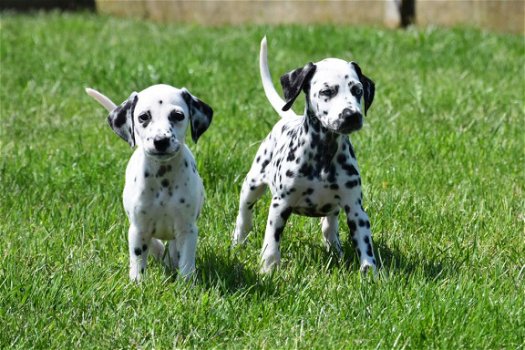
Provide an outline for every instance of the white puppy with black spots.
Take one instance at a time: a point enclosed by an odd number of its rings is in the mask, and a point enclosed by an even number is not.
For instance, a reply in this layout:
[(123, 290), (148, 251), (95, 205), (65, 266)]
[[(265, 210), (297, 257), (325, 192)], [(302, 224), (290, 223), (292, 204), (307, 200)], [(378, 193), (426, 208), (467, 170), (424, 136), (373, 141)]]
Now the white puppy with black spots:
[[(194, 142), (207, 130), (212, 120), (213, 112), (209, 106), (191, 94), (184, 88), (178, 89), (168, 85), (154, 85), (138, 93), (134, 92), (118, 107), (105, 96), (91, 88), (85, 91), (100, 103), (109, 111), (108, 122), (117, 135), (136, 148), (127, 166), (123, 200), (124, 207), (130, 223), (128, 234), (130, 268), (129, 275), (131, 279), (137, 281), (141, 280), (146, 269), (148, 252), (158, 259), (163, 257), (167, 266), (178, 270), (180, 277), (189, 278), (195, 270), (195, 260), (198, 231), (196, 224), (204, 199), (204, 189), (202, 181), (197, 172), (194, 157), (185, 143), (186, 130), (190, 125), (192, 138)], [(160, 240), (168, 240), (168, 250), (164, 253), (164, 246)]]
[[(280, 78), (286, 102), (281, 98), (273, 85), (267, 63), (266, 37), (262, 39), (260, 54), (260, 72), (265, 93), (272, 106), (282, 118), (263, 141), (242, 186), (239, 211), (233, 236), (234, 244), (243, 243), (252, 225), (252, 210), (256, 202), (269, 186), (272, 196), (262, 250), (262, 271), (267, 272), (280, 263), (280, 244), (284, 227), (291, 213), (313, 217), (321, 217), (323, 235), (326, 245), (341, 257), (342, 250), (338, 232), (338, 215), (342, 207), (346, 216), (351, 238), (360, 259), (360, 271), (376, 270), (376, 261), (373, 250), (369, 219), (362, 206), (361, 181), (356, 159), (348, 134), (360, 129), (363, 125), (362, 98), (365, 115), (373, 100), (375, 89), (374, 82), (364, 75), (357, 63), (331, 58), (296, 69)], [(306, 95), (306, 106), (304, 115), (298, 116), (290, 108), (302, 90)]]

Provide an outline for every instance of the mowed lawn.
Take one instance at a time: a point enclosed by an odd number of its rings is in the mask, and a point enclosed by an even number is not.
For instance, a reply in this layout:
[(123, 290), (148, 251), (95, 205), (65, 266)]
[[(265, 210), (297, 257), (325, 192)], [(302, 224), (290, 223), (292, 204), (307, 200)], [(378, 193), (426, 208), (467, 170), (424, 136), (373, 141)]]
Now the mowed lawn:
[[(254, 26), (210, 28), (101, 17), (90, 14), (39, 14), (26, 16), (2, 13), (0, 23), (0, 348), (26, 349), (113, 348), (240, 348), (363, 349), (422, 348), (523, 349), (525, 341), (524, 80), (524, 36), (493, 34), (470, 29), (413, 29), (405, 31), (337, 26)], [(375, 248), (381, 267), (376, 278), (361, 275), (344, 220), (339, 218), (346, 260), (337, 263), (323, 248), (319, 219), (292, 216), (284, 232), (282, 247), (283, 267), (270, 276), (258, 275), (260, 251), (269, 202), (268, 194), (256, 207), (254, 230), (245, 248), (230, 248), (241, 183), (261, 141), (279, 118), (264, 97), (258, 73), (259, 41), (266, 34), (268, 38), (270, 67), (276, 85), (280, 75), (308, 62), (331, 56), (358, 61), (364, 73), (376, 81), (376, 97), (361, 131), (351, 136), (362, 173), (364, 206), (370, 216)], [(125, 166), (132, 150), (107, 127), (105, 110), (84, 94), (84, 87), (96, 87), (120, 104), (133, 91), (160, 82), (186, 88), (215, 108), (213, 124), (196, 145), (187, 137), (206, 188), (207, 200), (200, 219), (196, 281), (192, 284), (170, 278), (159, 264), (150, 259), (146, 280), (138, 285), (128, 281), (127, 222), (121, 202)]]

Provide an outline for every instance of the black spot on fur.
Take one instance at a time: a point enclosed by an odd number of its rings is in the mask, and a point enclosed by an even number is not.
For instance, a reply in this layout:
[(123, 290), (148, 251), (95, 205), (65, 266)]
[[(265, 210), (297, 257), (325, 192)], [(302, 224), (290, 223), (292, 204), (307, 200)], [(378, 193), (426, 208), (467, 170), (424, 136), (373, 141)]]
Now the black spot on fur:
[(134, 254), (137, 256), (138, 256), (142, 254), (142, 250), (138, 247), (137, 246), (134, 250)]
[(294, 173), (290, 170), (287, 170), (285, 174), (286, 174), (287, 177), (294, 177)]
[(350, 234), (352, 234), (353, 235), (357, 229), (357, 225), (356, 225), (355, 221), (351, 220), (347, 220), (349, 221), (347, 222), (350, 230)]
[(335, 183), (334, 183), (330, 185), (330, 189), (333, 190), (337, 190), (339, 189), (339, 185)]
[(149, 175), (149, 172), (146, 171), (144, 174), (144, 175), (146, 178), (149, 177), (150, 173)]
[(266, 167), (270, 162), (270, 160), (268, 159), (264, 161), (261, 166), (261, 173), (264, 173)]
[(272, 206), (275, 208), (279, 206), (279, 203), (275, 202), (277, 203), (273, 203)]
[(180, 203), (185, 203), (185, 198), (180, 198)]
[(352, 181), (347, 181), (345, 184), (346, 187), (348, 188), (352, 188), (358, 185), (359, 183), (359, 181), (357, 180), (350, 180)]
[(324, 213), (329, 212), (332, 208), (332, 204), (327, 204), (323, 206), (320, 209), (320, 211)]
[(162, 177), (166, 172), (167, 170), (166, 166), (162, 165), (159, 168), (156, 176), (158, 177)]
[(358, 171), (357, 170), (353, 165), (349, 164), (343, 164), (342, 166), (343, 170), (345, 170), (348, 176), (359, 175)]
[(281, 216), (283, 220), (287, 220), (291, 214), (292, 213), (292, 209), (293, 208), (289, 207), (288, 208), (284, 210), (281, 214)]
[(303, 195), (311, 195), (314, 191), (314, 189), (312, 188), (308, 188), (307, 190), (303, 192)]
[(372, 249), (370, 243), (369, 245), (368, 243), (367, 248), (366, 254), (371, 257), (373, 256), (373, 254)]
[(162, 186), (164, 187), (168, 187), (169, 185), (169, 180), (167, 179), (163, 179), (161, 183)]
[(142, 247), (142, 251), (146, 251), (148, 248), (148, 247), (145, 243)]
[(276, 242), (279, 242), (281, 238), (284, 228), (284, 226), (282, 226), (278, 228), (277, 227), (274, 234), (274, 238)]
[(314, 174), (314, 170), (312, 165), (308, 163), (304, 163), (299, 170), (299, 174), (305, 177), (312, 178), (313, 178)]
[(350, 143), (349, 145), (348, 143), (349, 149), (349, 151), (352, 158), (354, 159), (356, 158), (355, 155), (353, 148)]

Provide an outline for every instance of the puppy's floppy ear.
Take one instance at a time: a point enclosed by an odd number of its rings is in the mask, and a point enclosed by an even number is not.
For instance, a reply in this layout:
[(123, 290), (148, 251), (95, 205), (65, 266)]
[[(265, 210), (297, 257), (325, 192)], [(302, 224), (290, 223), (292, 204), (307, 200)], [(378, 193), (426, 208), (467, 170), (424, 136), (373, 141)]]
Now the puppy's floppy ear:
[(281, 84), (284, 94), (286, 103), (281, 110), (285, 111), (289, 110), (298, 96), (302, 90), (306, 88), (316, 70), (316, 66), (311, 62), (305, 66), (294, 70), (288, 73), (283, 75), (280, 79)]
[(190, 93), (185, 87), (181, 89), (182, 96), (187, 104), (190, 116), (191, 133), (192, 139), (196, 144), (199, 138), (208, 128), (212, 121), (213, 115), (213, 111), (211, 107)]
[(354, 62), (351, 62), (351, 64), (355, 70), (361, 83), (363, 86), (364, 93), (365, 111), (365, 116), (367, 111), (371, 105), (373, 101), (375, 93), (375, 83), (370, 79), (363, 74), (362, 73), (360, 68), (358, 64)]
[(116, 134), (129, 143), (131, 147), (135, 146), (133, 113), (138, 100), (138, 96), (137, 92), (133, 92), (122, 104), (111, 111), (107, 119), (110, 126)]

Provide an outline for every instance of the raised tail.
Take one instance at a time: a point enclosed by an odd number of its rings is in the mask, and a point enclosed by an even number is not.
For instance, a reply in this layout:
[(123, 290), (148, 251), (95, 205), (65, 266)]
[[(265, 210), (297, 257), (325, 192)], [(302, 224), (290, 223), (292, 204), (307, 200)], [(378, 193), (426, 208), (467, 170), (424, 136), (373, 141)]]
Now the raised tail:
[(85, 90), (87, 94), (93, 98), (98, 102), (110, 112), (114, 110), (117, 106), (107, 97), (101, 93), (96, 90), (90, 88), (86, 88)]
[(294, 117), (297, 115), (290, 109), (286, 111), (281, 110), (286, 103), (281, 97), (276, 90), (273, 84), (268, 66), (267, 57), (267, 43), (266, 36), (261, 40), (260, 51), (260, 73), (265, 94), (274, 109), (282, 118), (290, 117)]

